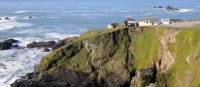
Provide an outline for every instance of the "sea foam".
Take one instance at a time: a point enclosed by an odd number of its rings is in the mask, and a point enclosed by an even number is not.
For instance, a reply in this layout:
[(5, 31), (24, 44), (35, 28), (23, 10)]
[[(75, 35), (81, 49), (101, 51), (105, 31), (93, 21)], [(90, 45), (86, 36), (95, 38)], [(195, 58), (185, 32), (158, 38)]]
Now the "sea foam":
[(31, 11), (16, 11), (15, 13), (17, 14), (30, 12)]
[(29, 73), (33, 71), (34, 69), (34, 65), (39, 63), (42, 57), (43, 57), (48, 54), (47, 52), (43, 52), (42, 49), (38, 49), (34, 48), (36, 49), (15, 49), (0, 51), (0, 82), (0, 86), (3, 87), (10, 87), (11, 82), (12, 83), (21, 76), (23, 76), (27, 73)]
[(3, 30), (7, 30), (19, 27), (23, 27), (32, 26), (32, 24), (27, 23), (23, 23), (15, 22), (16, 21), (12, 22), (0, 23), (0, 31)]
[(177, 12), (181, 12), (184, 13), (193, 11), (193, 9), (181, 9)]
[(16, 21), (17, 17), (8, 17), (10, 19), (7, 20), (5, 19), (6, 17), (0, 17), (1, 18), (0, 23), (0, 31), (5, 30), (7, 30), (19, 27), (23, 27), (32, 26), (32, 24), (28, 23), (24, 23), (18, 22)]
[(73, 34), (69, 34), (71, 35), (57, 33), (53, 32), (55, 33), (47, 33), (45, 36), (46, 39), (49, 39), (47, 38), (52, 39), (53, 38), (61, 40), (62, 39), (73, 37), (76, 36), (74, 37), (79, 37), (79, 35)]

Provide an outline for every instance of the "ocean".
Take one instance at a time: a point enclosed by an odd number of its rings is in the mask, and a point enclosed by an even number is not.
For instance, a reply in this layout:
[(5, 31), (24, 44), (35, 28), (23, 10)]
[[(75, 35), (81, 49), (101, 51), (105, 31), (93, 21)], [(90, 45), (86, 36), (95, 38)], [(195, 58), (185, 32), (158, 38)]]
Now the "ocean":
[[(137, 20), (141, 19), (145, 17), (155, 16), (159, 18), (167, 18), (190, 19), (200, 19), (200, 0), (0, 0), (0, 17), (11, 17), (16, 21), (12, 23), (0, 24), (0, 41), (11, 38), (19, 40), (21, 45), (25, 45), (28, 43), (35, 41), (39, 41), (58, 40), (69, 37), (74, 36), (79, 36), (80, 34), (90, 30), (98, 29), (102, 29), (106, 27), (108, 23), (118, 22), (122, 22), (128, 17), (132, 17)], [(6, 87), (20, 76), (24, 75), (25, 73), (33, 71), (33, 66), (39, 62), (41, 58), (48, 53), (44, 53), (39, 49), (20, 49), (22, 50), (14, 49), (9, 50), (0, 51), (0, 87)], [(153, 8), (155, 6), (166, 6), (169, 5), (182, 9), (179, 11), (175, 11), (169, 12), (163, 9)]]
[[(34, 40), (41, 39), (39, 40), (48, 39), (56, 39), (65, 37), (67, 35), (78, 35), (89, 30), (94, 29), (103, 28), (107, 26), (107, 24), (114, 22), (122, 22), (128, 17), (132, 17), (136, 19), (141, 19), (145, 17), (154, 16), (161, 18), (169, 18), (192, 19), (200, 19), (200, 1), (196, 0), (166, 0), (168, 1), (160, 0), (153, 0), (149, 1), (143, 0), (122, 0), (124, 1), (118, 0), (112, 0), (108, 1), (104, 0), (99, 1), (89, 0), (76, 0), (72, 1), (68, 0), (61, 0), (57, 1), (53, 0), (0, 0), (0, 16), (7, 16), (16, 17), (17, 22), (22, 25), (18, 27), (13, 27), (2, 29), (0, 27), (0, 39), (13, 38), (21, 39), (31, 42), (28, 40)], [(182, 9), (182, 11), (176, 12), (168, 12), (162, 9), (156, 9), (152, 7), (157, 6), (161, 6), (165, 6), (170, 5)], [(32, 19), (26, 19), (27, 16), (32, 16)], [(13, 25), (7, 25), (8, 27)]]

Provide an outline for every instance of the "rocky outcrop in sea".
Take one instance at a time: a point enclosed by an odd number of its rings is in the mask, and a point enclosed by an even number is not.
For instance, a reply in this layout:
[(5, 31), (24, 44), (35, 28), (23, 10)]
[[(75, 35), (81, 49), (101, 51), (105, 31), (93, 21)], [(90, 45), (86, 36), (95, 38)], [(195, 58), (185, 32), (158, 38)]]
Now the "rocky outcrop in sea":
[(19, 41), (14, 39), (8, 39), (2, 42), (0, 42), (0, 50), (5, 50), (13, 48), (18, 48), (20, 46), (16, 45), (15, 44), (15, 43), (19, 43)]
[(180, 9), (176, 7), (168, 5), (166, 7), (162, 6), (154, 6), (154, 8), (156, 8), (163, 9), (163, 8), (168, 11), (180, 11)]

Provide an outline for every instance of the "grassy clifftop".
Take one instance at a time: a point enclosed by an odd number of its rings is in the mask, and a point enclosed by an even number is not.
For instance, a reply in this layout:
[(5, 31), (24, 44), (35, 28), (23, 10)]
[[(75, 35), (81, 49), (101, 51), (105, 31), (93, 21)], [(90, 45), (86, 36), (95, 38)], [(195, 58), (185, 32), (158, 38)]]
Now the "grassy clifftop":
[[(200, 71), (199, 67), (200, 63), (200, 31), (198, 27), (193, 28), (177, 29), (161, 27), (137, 27), (139, 28), (121, 29), (113, 29), (99, 30), (87, 32), (83, 34), (78, 38), (70, 42), (58, 49), (52, 52), (46, 57), (40, 63), (37, 70), (39, 74), (37, 74), (37, 79), (42, 80), (47, 75), (57, 79), (63, 79), (59, 81), (65, 81), (67, 77), (61, 77), (66, 76), (59, 72), (59, 70), (67, 70), (89, 74), (89, 78), (95, 78), (96, 84), (101, 84), (100, 87), (130, 87), (143, 87), (147, 86), (154, 87), (200, 87)], [(62, 75), (60, 78), (59, 74)]]

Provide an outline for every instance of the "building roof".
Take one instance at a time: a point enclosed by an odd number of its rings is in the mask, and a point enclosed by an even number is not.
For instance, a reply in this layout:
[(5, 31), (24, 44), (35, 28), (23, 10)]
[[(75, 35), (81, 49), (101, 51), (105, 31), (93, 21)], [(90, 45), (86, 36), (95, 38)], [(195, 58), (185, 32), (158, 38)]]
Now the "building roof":
[(136, 20), (130, 17), (128, 17), (126, 21), (136, 21)]
[(133, 24), (137, 23), (137, 21), (127, 21), (128, 24)]
[(175, 22), (182, 21), (184, 20), (178, 19), (161, 19), (161, 21), (174, 21)]

